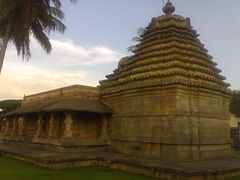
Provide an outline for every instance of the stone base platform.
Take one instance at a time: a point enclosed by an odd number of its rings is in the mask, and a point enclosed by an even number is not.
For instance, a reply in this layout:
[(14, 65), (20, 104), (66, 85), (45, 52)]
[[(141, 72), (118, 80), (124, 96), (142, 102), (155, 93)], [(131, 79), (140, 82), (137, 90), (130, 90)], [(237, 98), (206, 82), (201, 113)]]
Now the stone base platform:
[(224, 179), (230, 177), (236, 176), (240, 176), (240, 157), (233, 157), (225, 159), (212, 160), (200, 161), (169, 161), (153, 158), (155, 159), (129, 156), (124, 155), (116, 153), (111, 151), (97, 152), (88, 152), (74, 153), (50, 151), (42, 149), (36, 148), (21, 147), (14, 145), (0, 144), (0, 151), (1, 155), (12, 157), (36, 164), (42, 167), (56, 169), (67, 168), (92, 166), (97, 167), (106, 167), (118, 170), (126, 171), (128, 172), (150, 176), (161, 179), (167, 179), (174, 180), (172, 179), (185, 180), (200, 180), (205, 179), (209, 180)]
[(22, 148), (27, 147), (31, 149), (41, 149), (47, 151), (67, 152), (72, 153), (93, 152), (105, 151), (109, 149), (109, 144), (107, 141), (103, 140), (90, 140), (78, 142), (70, 139), (60, 139), (62, 140), (56, 139), (44, 139), (46, 140), (40, 139), (28, 139), (21, 137), (5, 137), (2, 141), (3, 144)]

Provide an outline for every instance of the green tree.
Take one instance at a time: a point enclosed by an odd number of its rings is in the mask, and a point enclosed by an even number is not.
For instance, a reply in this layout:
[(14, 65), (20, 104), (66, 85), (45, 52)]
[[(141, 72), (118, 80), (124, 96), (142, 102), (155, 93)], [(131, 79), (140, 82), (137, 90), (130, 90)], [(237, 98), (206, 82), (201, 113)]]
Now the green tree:
[(230, 101), (230, 112), (238, 116), (240, 116), (240, 90), (234, 90)]
[[(134, 42), (141, 42), (142, 41), (142, 37), (145, 31), (145, 28), (141, 27), (142, 28), (139, 28), (137, 32), (137, 36), (133, 37), (132, 40)], [(128, 52), (130, 52), (134, 53), (137, 49), (137, 45), (133, 45), (127, 48)]]
[[(23, 59), (28, 59), (31, 57), (30, 48), (30, 36), (33, 35), (47, 53), (50, 53), (52, 48), (48, 36), (51, 32), (58, 31), (63, 33), (67, 27), (61, 22), (64, 18), (64, 14), (61, 9), (62, 5), (61, 0), (0, 0), (0, 47), (1, 45), (0, 54), (0, 74), (3, 64), (4, 58), (6, 51), (8, 43), (11, 42), (15, 45), (18, 55), (21, 55)], [(78, 0), (69, 0), (72, 2), (76, 2)]]
[(0, 109), (4, 110), (1, 112), (0, 111), (0, 115), (3, 114), (7, 113), (16, 109), (20, 107), (21, 106), (21, 102), (23, 101), (20, 100), (2, 100), (4, 101), (0, 101)]

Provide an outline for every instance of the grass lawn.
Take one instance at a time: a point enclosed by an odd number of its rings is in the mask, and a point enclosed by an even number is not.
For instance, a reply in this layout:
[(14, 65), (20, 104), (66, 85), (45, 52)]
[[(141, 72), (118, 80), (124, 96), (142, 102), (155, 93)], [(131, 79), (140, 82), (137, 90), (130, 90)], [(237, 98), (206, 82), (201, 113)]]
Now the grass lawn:
[[(238, 177), (229, 178), (226, 180), (240, 180), (240, 176)], [(240, 156), (240, 151), (238, 150), (234, 150), (234, 153), (238, 156)]]
[(0, 156), (0, 179), (3, 180), (59, 180), (153, 180), (153, 178), (123, 172), (119, 171), (115, 171), (110, 169), (104, 168), (94, 168), (96, 167), (82, 168), (69, 169), (59, 170), (52, 170), (46, 169), (18, 160), (10, 158)]

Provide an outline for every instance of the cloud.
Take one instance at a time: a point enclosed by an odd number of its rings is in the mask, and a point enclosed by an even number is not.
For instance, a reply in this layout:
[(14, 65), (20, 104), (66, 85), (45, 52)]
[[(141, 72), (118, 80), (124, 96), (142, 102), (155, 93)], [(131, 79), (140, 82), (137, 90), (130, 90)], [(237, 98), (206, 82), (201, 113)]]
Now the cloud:
[(75, 73), (67, 72), (62, 73), (60, 72), (49, 71), (42, 69), (37, 68), (33, 65), (27, 65), (26, 69), (26, 64), (22, 63), (23, 64), (18, 64), (10, 63), (11, 67), (7, 67), (6, 73), (0, 76), (0, 82), (1, 86), (0, 91), (0, 99), (18, 98), (22, 98), (24, 94), (28, 95), (34, 93), (36, 93), (48, 90), (66, 86), (74, 84), (80, 84), (78, 83), (94, 86), (97, 84), (94, 80), (88, 79), (89, 72), (85, 71), (73, 72)]
[[(100, 73), (103, 77), (106, 74), (101, 67), (111, 66), (116, 64), (119, 59), (125, 55), (113, 50), (103, 45), (99, 45), (92, 47), (86, 47), (78, 45), (72, 41), (67, 39), (61, 40), (52, 39), (51, 42), (54, 49), (50, 55), (45, 54), (36, 41), (32, 40), (31, 53), (32, 51), (32, 57), (29, 62), (23, 61), (16, 54), (15, 48), (9, 45), (5, 59), (3, 70), (0, 76), (0, 99), (22, 98), (25, 93), (27, 95), (57, 88), (75, 84), (80, 84), (94, 86), (98, 85), (99, 75)], [(96, 69), (94, 72), (91, 70)]]
[[(63, 66), (66, 68), (73, 65), (74, 62), (74, 66), (93, 66), (101, 64), (105, 64), (109, 63), (116, 62), (122, 57), (125, 55), (109, 48), (103, 45), (97, 45), (93, 47), (84, 46), (80, 46), (76, 44), (71, 40), (67, 39), (59, 40), (53, 40), (52, 38), (51, 42), (53, 49), (51, 56), (51, 60), (55, 62), (56, 61), (58, 61), (58, 64)], [(33, 41), (34, 46), (37, 47), (35, 41)], [(34, 52), (37, 54), (40, 52)], [(37, 50), (37, 48), (34, 49)]]

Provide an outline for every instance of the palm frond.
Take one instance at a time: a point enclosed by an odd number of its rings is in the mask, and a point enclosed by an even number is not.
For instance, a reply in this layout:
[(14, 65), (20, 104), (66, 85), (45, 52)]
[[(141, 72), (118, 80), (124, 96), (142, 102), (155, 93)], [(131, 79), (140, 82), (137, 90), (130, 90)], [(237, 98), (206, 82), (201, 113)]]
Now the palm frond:
[(25, 59), (29, 60), (28, 59), (31, 57), (30, 48), (30, 42), (29, 33), (30, 32), (26, 33), (20, 38), (14, 37), (12, 39), (13, 43), (15, 46), (17, 50), (17, 54), (22, 56), (23, 61)]
[(129, 52), (133, 52), (133, 54), (136, 50), (136, 46), (134, 45), (130, 46), (127, 48), (128, 53)]
[(142, 38), (138, 36), (136, 36), (132, 38), (132, 41), (137, 41), (135, 42), (141, 41)]
[(73, 3), (75, 3), (79, 0), (69, 0)]
[(145, 28), (141, 27), (139, 28), (138, 28), (137, 33), (140, 37), (141, 36), (144, 34), (145, 30)]
[(0, 39), (2, 39), (6, 31), (7, 24), (7, 20), (6, 19), (2, 19), (0, 22)]
[(53, 14), (51, 15), (62, 20), (63, 18), (64, 20), (64, 14), (62, 10), (58, 8), (54, 7), (50, 7), (50, 9), (49, 9), (51, 14)]
[(66, 26), (58, 19), (54, 17), (51, 17), (51, 22), (48, 23), (47, 27), (45, 27), (45, 30), (48, 32), (54, 31), (53, 32), (57, 30), (58, 31), (62, 33), (64, 33), (66, 29)]
[(38, 23), (40, 22), (34, 22), (34, 23), (31, 28), (32, 31), (34, 36), (40, 44), (44, 50), (48, 53), (50, 53), (52, 49), (52, 47), (48, 37), (47, 36), (43, 31), (42, 26)]
[[(49, 33), (54, 31), (58, 31), (62, 33), (65, 31), (66, 27), (62, 22), (64, 18), (64, 14), (61, 8), (62, 6), (62, 0), (0, 0), (0, 41), (7, 34), (8, 39), (14, 44), (17, 50), (18, 55), (21, 55), (23, 59), (28, 59), (31, 57), (30, 48), (30, 37), (31, 33), (35, 37), (42, 47), (47, 53), (51, 52), (52, 47), (48, 37), (45, 33)], [(69, 0), (73, 3), (75, 3), (79, 0)]]
[(53, 4), (56, 8), (60, 9), (62, 6), (61, 0), (51, 0)]

